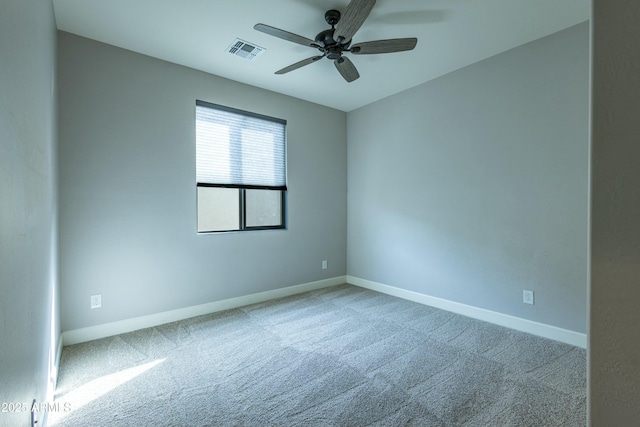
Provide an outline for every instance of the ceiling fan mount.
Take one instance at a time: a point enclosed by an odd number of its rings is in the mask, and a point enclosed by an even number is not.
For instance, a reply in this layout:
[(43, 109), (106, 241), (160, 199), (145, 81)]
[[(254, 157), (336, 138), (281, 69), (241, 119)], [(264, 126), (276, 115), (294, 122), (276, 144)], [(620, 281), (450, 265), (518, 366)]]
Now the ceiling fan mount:
[(338, 23), (341, 17), (341, 13), (337, 10), (333, 9), (328, 11), (325, 14), (325, 20), (329, 25), (334, 26)]
[(336, 68), (347, 82), (351, 82), (359, 78), (359, 73), (349, 58), (342, 54), (349, 53), (357, 55), (364, 54), (374, 54), (398, 52), (411, 50), (417, 45), (417, 38), (408, 38), (381, 40), (359, 43), (351, 46), (352, 38), (365, 21), (375, 4), (375, 0), (351, 0), (344, 13), (334, 9), (325, 12), (325, 21), (332, 27), (317, 34), (314, 40), (274, 27), (260, 23), (255, 25), (254, 29), (279, 38), (306, 46), (318, 49), (322, 54), (305, 59), (275, 72), (275, 74), (284, 74), (315, 62), (325, 57), (333, 61)]

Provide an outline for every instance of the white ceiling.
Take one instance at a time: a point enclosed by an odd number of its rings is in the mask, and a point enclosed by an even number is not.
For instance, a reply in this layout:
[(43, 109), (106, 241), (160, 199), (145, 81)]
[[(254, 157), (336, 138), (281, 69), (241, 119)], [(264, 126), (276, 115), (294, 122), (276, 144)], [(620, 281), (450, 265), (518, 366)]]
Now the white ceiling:
[[(343, 80), (329, 59), (325, 59), (284, 75), (274, 75), (275, 71), (303, 59), (317, 55), (317, 50), (282, 40), (253, 30), (254, 23), (264, 23), (313, 39), (317, 33), (329, 27), (324, 20), (324, 12), (330, 9), (344, 11), (349, 0), (232, 0), (53, 0), (58, 29), (213, 74), (345, 111), (349, 111), (499, 53), (587, 20), (590, 16), (590, 0), (378, 0), (368, 19), (352, 39), (354, 43), (389, 38), (418, 37), (418, 44), (414, 51), (389, 54), (350, 56), (362, 77), (350, 84)], [(265, 48), (266, 52), (253, 61), (247, 61), (225, 52), (236, 37)]]

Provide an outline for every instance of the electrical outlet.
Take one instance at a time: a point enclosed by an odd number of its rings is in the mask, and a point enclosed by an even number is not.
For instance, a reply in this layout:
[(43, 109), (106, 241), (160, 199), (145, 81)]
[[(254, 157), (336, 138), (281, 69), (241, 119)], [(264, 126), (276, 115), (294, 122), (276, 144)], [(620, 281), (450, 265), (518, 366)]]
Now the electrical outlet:
[(101, 308), (102, 305), (101, 300), (101, 294), (97, 294), (95, 295), (91, 295), (91, 309), (100, 308)]
[(534, 303), (534, 292), (529, 290), (523, 290), (523, 303), (533, 305)]
[(328, 264), (327, 260), (322, 260), (322, 268), (323, 270), (328, 268)]

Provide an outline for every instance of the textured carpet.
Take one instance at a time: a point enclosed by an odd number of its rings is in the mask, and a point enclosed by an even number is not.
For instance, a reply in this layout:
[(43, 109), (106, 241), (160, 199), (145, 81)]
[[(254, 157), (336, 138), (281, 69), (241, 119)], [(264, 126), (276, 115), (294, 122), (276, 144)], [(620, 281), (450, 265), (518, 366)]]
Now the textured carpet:
[(67, 347), (63, 350), (55, 401), (64, 409), (50, 414), (51, 425), (62, 426), (370, 426), (586, 426), (586, 357), (585, 350), (356, 287), (343, 285)]

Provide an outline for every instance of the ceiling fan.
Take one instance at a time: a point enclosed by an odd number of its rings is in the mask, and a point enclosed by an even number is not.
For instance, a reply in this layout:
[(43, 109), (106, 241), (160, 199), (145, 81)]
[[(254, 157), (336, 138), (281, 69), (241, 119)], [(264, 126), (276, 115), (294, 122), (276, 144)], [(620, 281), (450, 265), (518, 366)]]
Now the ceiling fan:
[(352, 82), (360, 77), (356, 68), (349, 58), (342, 54), (349, 53), (356, 55), (389, 53), (413, 50), (417, 43), (417, 38), (404, 38), (370, 41), (351, 45), (353, 35), (357, 32), (369, 15), (377, 0), (351, 0), (343, 15), (337, 10), (332, 9), (325, 13), (325, 20), (332, 28), (320, 32), (313, 40), (284, 30), (260, 23), (255, 25), (254, 29), (273, 36), (292, 42), (318, 49), (322, 54), (305, 59), (275, 72), (275, 74), (284, 74), (315, 62), (325, 57), (334, 61), (335, 66), (344, 79), (348, 82)]

